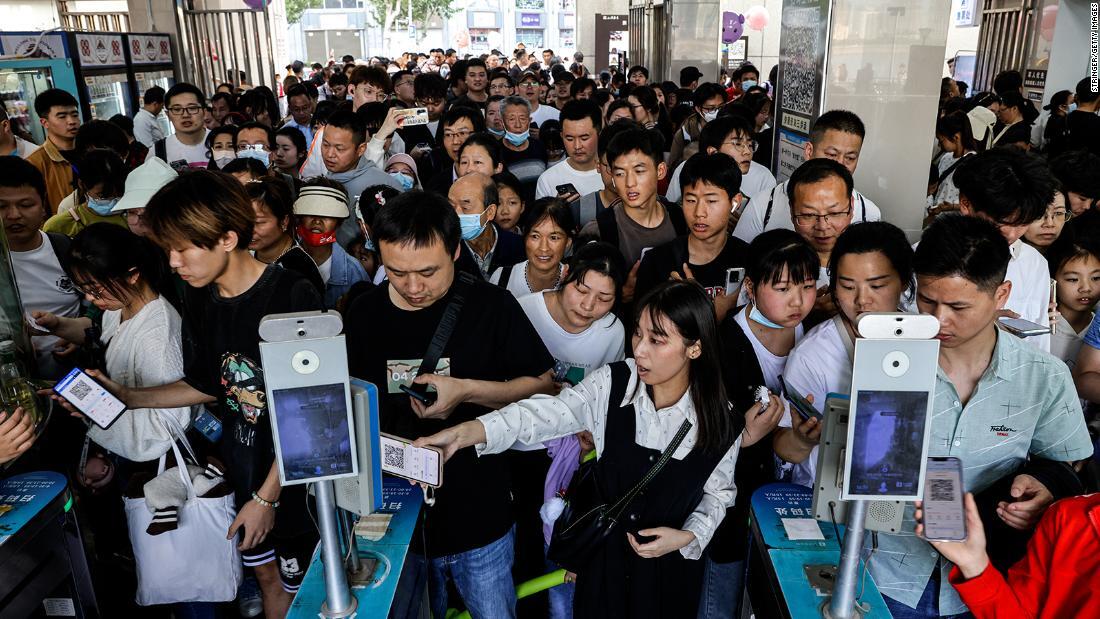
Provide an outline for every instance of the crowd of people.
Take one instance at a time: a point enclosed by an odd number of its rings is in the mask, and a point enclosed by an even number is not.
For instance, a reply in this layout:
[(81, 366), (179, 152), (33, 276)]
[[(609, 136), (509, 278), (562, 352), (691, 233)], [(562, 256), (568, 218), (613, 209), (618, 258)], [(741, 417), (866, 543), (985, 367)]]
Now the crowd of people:
[[(445, 481), (421, 515), (390, 616), (418, 616), (425, 588), (432, 617), (463, 607), (475, 617), (732, 617), (742, 601), (749, 545), (749, 502), (755, 489), (778, 480), (812, 487), (822, 422), (791, 415), (781, 395), (783, 381), (824, 413), (826, 395), (850, 391), (857, 317), (866, 312), (923, 312), (938, 318), (940, 348), (929, 454), (962, 459), (970, 537), (961, 543), (922, 540), (919, 509), (908, 508), (904, 531), (868, 540), (866, 568), (894, 617), (1090, 616), (1096, 603), (1090, 568), (1097, 558), (1095, 440), (1100, 384), (1100, 98), (1086, 79), (1036, 111), (1014, 70), (998, 75), (992, 92), (962, 97), (957, 82), (945, 77), (930, 166), (925, 228), (916, 246), (888, 217), (904, 206), (874, 201), (854, 183), (862, 146), (875, 137), (852, 111), (828, 110), (814, 121), (801, 165), (781, 183), (771, 173), (775, 79), (747, 64), (713, 82), (692, 66), (661, 82), (643, 66), (591, 72), (579, 53), (568, 64), (546, 49), (539, 60), (523, 49), (460, 59), (453, 50), (289, 67), (275, 89), (221, 83), (211, 92), (190, 83), (148, 88), (136, 116), (81, 122), (77, 99), (61, 89), (45, 90), (33, 102), (47, 139), (36, 147), (0, 116), (0, 215), (41, 378), (57, 379), (74, 366), (87, 369), (129, 407), (109, 430), (57, 413), (39, 435), (25, 410), (6, 411), (0, 427), (0, 461), (14, 471), (48, 467), (71, 476), (100, 566), (132, 553), (120, 500), (185, 433), (203, 466), (225, 479), (238, 509), (230, 527), (249, 575), (238, 596), (241, 614), (284, 617), (319, 540), (302, 486), (280, 487), (259, 352), (258, 324), (268, 314), (336, 308), (343, 316), (351, 374), (379, 386), (381, 430), (444, 451)], [(609, 502), (627, 492), (661, 459), (664, 467), (626, 509), (622, 528), (542, 599), (516, 601), (515, 584), (559, 567), (548, 555), (567, 491), (592, 456), (600, 490)], [(190, 599), (172, 606), (176, 617), (219, 617), (225, 600)], [(1050, 334), (1020, 339), (997, 326), (1003, 316), (1052, 325)], [(436, 372), (416, 373), (443, 321), (449, 330)], [(158, 535), (176, 526), (149, 498)], [(429, 405), (402, 391), (416, 384), (435, 393)], [(223, 429), (218, 437), (204, 431), (212, 417)]]

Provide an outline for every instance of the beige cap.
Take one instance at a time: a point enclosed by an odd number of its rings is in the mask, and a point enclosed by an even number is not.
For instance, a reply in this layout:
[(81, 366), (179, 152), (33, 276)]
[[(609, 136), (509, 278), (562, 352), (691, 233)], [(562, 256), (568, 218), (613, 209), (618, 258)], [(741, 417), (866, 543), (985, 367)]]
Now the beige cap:
[(178, 172), (161, 159), (151, 155), (145, 162), (129, 173), (125, 182), (124, 194), (110, 212), (117, 213), (136, 208), (145, 208), (152, 197), (163, 187), (178, 177)]
[(309, 215), (342, 219), (348, 217), (350, 213), (346, 194), (339, 189), (323, 186), (306, 186), (301, 189), (298, 197), (293, 206), (294, 215)]

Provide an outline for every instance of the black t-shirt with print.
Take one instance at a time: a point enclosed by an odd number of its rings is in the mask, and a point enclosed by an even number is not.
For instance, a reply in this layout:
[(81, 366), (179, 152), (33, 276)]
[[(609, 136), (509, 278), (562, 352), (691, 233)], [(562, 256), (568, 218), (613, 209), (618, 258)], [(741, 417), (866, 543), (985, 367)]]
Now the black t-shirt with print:
[(639, 268), (634, 298), (639, 298), (658, 284), (670, 279), (670, 273), (676, 272), (684, 276), (682, 264), (687, 261), (695, 280), (704, 287), (708, 295), (712, 299), (725, 293), (726, 274), (728, 268), (744, 268), (748, 260), (748, 246), (744, 241), (732, 236), (727, 239), (724, 248), (716, 258), (707, 264), (699, 265), (689, 262), (688, 236), (680, 236), (674, 240), (657, 247), (647, 252)]
[[(351, 375), (378, 385), (381, 430), (410, 440), (433, 434), (491, 411), (470, 403), (459, 405), (446, 420), (419, 418), (411, 409), (409, 396), (399, 390), (396, 381), (411, 382), (455, 289), (429, 307), (416, 311), (400, 310), (390, 299), (389, 281), (357, 298), (348, 311), (345, 323)], [(514, 297), (508, 291), (479, 280), (467, 288), (466, 299), (455, 328), (442, 353), (437, 371), (459, 378), (499, 381), (543, 374), (553, 367), (554, 361)], [(478, 457), (473, 447), (459, 450), (444, 466), (443, 484), (436, 492), (436, 504), (427, 511), (425, 535), (426, 548), (420, 548), (421, 534), (413, 534), (414, 548), (432, 557), (454, 554), (484, 546), (506, 534), (513, 523), (507, 458), (502, 454)]]
[[(220, 453), (226, 467), (226, 476), (234, 490), (238, 506), (245, 504), (265, 481), (275, 457), (270, 419), (266, 407), (265, 387), (260, 355), (258, 327), (263, 317), (272, 314), (318, 310), (323, 307), (322, 298), (314, 286), (299, 274), (277, 265), (269, 265), (254, 285), (242, 294), (232, 298), (222, 298), (213, 284), (200, 288), (188, 287), (184, 294), (183, 328), (185, 382), (201, 392), (218, 398), (218, 403), (209, 406), (222, 420), (223, 428), (220, 444)], [(306, 523), (304, 511), (304, 485), (285, 487), (280, 498), (281, 506), (276, 513), (276, 528), (287, 532)]]

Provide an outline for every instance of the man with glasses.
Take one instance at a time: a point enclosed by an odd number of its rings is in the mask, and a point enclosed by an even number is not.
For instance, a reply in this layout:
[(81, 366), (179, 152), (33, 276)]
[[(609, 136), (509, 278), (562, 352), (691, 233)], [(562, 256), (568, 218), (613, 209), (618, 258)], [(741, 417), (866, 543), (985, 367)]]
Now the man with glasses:
[[(859, 117), (850, 111), (840, 110), (831, 110), (820, 116), (812, 127), (808, 141), (804, 148), (805, 159), (826, 158), (839, 163), (847, 169), (850, 176), (855, 173), (865, 136), (865, 128)], [(749, 201), (743, 209), (733, 233), (737, 237), (749, 243), (763, 231), (778, 228), (794, 229), (790, 216), (787, 181), (776, 186), (766, 198), (762, 195)], [(881, 221), (881, 210), (865, 195), (853, 189), (852, 198), (855, 221)]]
[(284, 123), (282, 127), (292, 127), (297, 129), (304, 135), (307, 145), (312, 143), (313, 131), (311, 127), (311, 121), (315, 106), (314, 102), (304, 84), (296, 84), (287, 90), (288, 107), (291, 118)]
[(458, 154), (463, 144), (473, 133), (486, 131), (483, 115), (475, 108), (459, 105), (449, 108), (442, 121), (442, 129), (439, 136), (442, 140), (441, 148), (437, 147), (433, 152), (436, 173), (423, 187), (428, 190), (433, 191), (445, 196), (451, 186), (458, 177), (457, 170)]
[[(709, 122), (703, 127), (699, 140), (699, 151), (708, 154), (720, 152), (734, 159), (742, 175), (740, 191), (747, 199), (767, 200), (770, 191), (776, 186), (776, 180), (768, 168), (754, 161), (753, 156), (758, 147), (753, 135), (753, 128), (748, 120), (737, 116), (725, 116)], [(679, 177), (686, 161), (678, 166), (674, 172), (665, 199), (679, 203), (681, 196)]]
[[(539, 101), (540, 91), (540, 81), (537, 73), (533, 71), (525, 71), (520, 78), (517, 90), (520, 95), (530, 103), (530, 121), (534, 124), (536, 129), (549, 119), (558, 120), (560, 115), (559, 110), (547, 105), (540, 105)], [(539, 137), (535, 131), (534, 137)]]
[(184, 82), (180, 82), (171, 87), (165, 95), (165, 107), (174, 130), (174, 134), (157, 141), (150, 150), (147, 159), (154, 157), (160, 158), (177, 170), (198, 168), (205, 169), (209, 161), (209, 154), (206, 144), (207, 130), (203, 121), (203, 114), (206, 103), (204, 93), (194, 85)]
[(494, 70), (490, 78), (489, 92), (490, 96), (502, 96), (504, 97), (516, 95), (515, 82), (505, 69), (498, 70)]
[(405, 108), (412, 108), (417, 107), (414, 84), (416, 76), (410, 71), (406, 70), (402, 70), (395, 73), (392, 77), (392, 81), (395, 95), (399, 106)]
[(795, 170), (790, 179), (784, 184), (790, 207), (790, 215), (795, 231), (811, 245), (819, 257), (820, 267), (817, 288), (827, 287), (829, 282), (827, 267), (832, 250), (838, 237), (846, 230), (853, 220), (853, 179), (847, 168), (831, 159), (821, 158), (809, 160)]
[[(954, 181), (960, 192), (960, 212), (994, 222), (1010, 249), (1010, 258), (1005, 279), (1012, 284), (1001, 317), (1021, 318), (1042, 325), (1049, 324), (1048, 307), (1050, 300), (1050, 275), (1047, 260), (1034, 248), (1023, 241), (1022, 237), (1031, 223), (1044, 217), (1056, 191), (1057, 183), (1044, 159), (1013, 148), (997, 148), (968, 157), (958, 167), (954, 175)], [(1027, 342), (1046, 352), (1050, 351), (1050, 335), (1046, 334), (1026, 338)]]
[(350, 80), (348, 91), (352, 100), (353, 110), (357, 110), (364, 104), (374, 102), (385, 102), (393, 91), (392, 81), (384, 68), (377, 66), (360, 66), (353, 71)]
[[(697, 143), (701, 132), (706, 124), (716, 119), (719, 111), (726, 102), (724, 89), (716, 83), (705, 83), (694, 90), (691, 99), (694, 104), (694, 114), (685, 119), (680, 130), (673, 135), (670, 151), (669, 164), (678, 171), (685, 161), (700, 150)], [(672, 181), (677, 179), (675, 172)], [(666, 196), (671, 200), (675, 201), (672, 197)]]
[(260, 161), (265, 167), (270, 168), (271, 162), (271, 154), (275, 147), (275, 132), (269, 127), (261, 123), (253, 121), (239, 125), (236, 142), (237, 152), (237, 158), (251, 158)]

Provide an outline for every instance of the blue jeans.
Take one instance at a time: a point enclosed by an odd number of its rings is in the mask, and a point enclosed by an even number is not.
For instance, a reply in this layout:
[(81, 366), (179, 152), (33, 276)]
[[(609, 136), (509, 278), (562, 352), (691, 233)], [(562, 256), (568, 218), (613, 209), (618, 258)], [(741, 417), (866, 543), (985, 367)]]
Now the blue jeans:
[(718, 563), (713, 561), (706, 555), (701, 595), (697, 617), (699, 619), (724, 619), (735, 617), (742, 598), (744, 584), (746, 565), (744, 560), (725, 563)]
[(904, 604), (885, 595), (882, 596), (885, 603), (894, 619), (926, 619), (943, 617), (947, 619), (972, 619), (973, 615), (969, 612), (955, 615), (940, 615), (938, 609), (938, 601), (940, 585), (939, 569), (936, 568), (929, 580), (916, 608), (911, 608)]
[(217, 609), (217, 603), (209, 602), (187, 602), (174, 604), (172, 610), (176, 619), (213, 619), (218, 616)]
[[(548, 591), (549, 619), (572, 619), (573, 600), (575, 591), (575, 583), (569, 582), (550, 588)], [(546, 562), (547, 574), (562, 568), (561, 566), (547, 559)], [(548, 549), (548, 544), (544, 543), (544, 554)]]
[(513, 527), (507, 534), (485, 546), (457, 554), (430, 559), (409, 552), (399, 582), (390, 618), (418, 617), (424, 587), (428, 587), (429, 603), (433, 618), (444, 619), (448, 605), (446, 579), (450, 577), (473, 618), (515, 618), (516, 597), (511, 573), (514, 557), (514, 543), (515, 531)]

